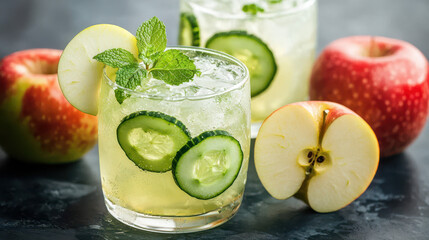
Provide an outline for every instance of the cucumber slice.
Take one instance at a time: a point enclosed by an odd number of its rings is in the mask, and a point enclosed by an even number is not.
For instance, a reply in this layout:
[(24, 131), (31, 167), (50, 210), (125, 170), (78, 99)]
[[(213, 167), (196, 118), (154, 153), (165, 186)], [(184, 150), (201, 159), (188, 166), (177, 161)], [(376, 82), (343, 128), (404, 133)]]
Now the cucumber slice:
[(178, 38), (179, 45), (194, 46), (199, 46), (200, 44), (200, 35), (198, 23), (196, 18), (194, 15), (187, 13), (182, 13), (180, 17), (179, 36), (179, 40)]
[(241, 168), (243, 157), (243, 153), (239, 142), (226, 131), (219, 130), (205, 132), (191, 140), (179, 150), (173, 161), (172, 170), (174, 179), (176, 183), (184, 192), (193, 197), (204, 200), (214, 198), (222, 193), (231, 186), (237, 177)]
[(171, 116), (159, 112), (143, 111), (139, 111), (131, 114), (124, 118), (117, 129), (117, 139), (119, 144), (129, 159), (135, 163), (141, 169), (154, 172), (163, 172), (171, 170), (172, 162), (177, 151), (183, 147), (190, 139), (190, 133), (182, 122)]
[(277, 70), (277, 67), (273, 53), (263, 41), (257, 37), (249, 34), (244, 31), (231, 31), (229, 32), (222, 32), (214, 35), (206, 42), (206, 47), (209, 48), (225, 52), (237, 58), (241, 61), (248, 67), (250, 75), (251, 91), (251, 96), (254, 97), (266, 90), (273, 80)]

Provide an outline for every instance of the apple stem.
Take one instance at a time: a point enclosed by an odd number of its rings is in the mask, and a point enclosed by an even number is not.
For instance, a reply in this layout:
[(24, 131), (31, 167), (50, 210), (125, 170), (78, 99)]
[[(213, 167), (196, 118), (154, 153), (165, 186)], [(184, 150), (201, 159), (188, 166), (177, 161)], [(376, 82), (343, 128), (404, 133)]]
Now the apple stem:
[(328, 109), (324, 109), (326, 110), (323, 110), (323, 116), (320, 132), (319, 134), (318, 145), (321, 146), (322, 139), (325, 131), (326, 125), (325, 127), (326, 123), (326, 119), (328, 114), (329, 114), (329, 110)]

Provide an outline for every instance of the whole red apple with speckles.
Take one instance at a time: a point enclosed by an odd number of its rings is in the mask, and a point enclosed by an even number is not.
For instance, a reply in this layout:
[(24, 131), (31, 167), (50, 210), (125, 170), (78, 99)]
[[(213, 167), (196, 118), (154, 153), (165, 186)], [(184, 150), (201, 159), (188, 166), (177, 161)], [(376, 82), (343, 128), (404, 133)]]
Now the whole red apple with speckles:
[(72, 106), (64, 97), (59, 87), (56, 74), (58, 64), (62, 51), (51, 49), (32, 49), (13, 53), (3, 58), (0, 63), (0, 145), (7, 154), (13, 158), (29, 162), (52, 163), (62, 163), (76, 160), (93, 147), (97, 139), (97, 118), (79, 111)]
[(425, 124), (428, 113), (428, 107), (429, 103), (428, 64), (427, 60), (421, 52), (414, 46), (404, 41), (381, 37), (355, 36), (337, 40), (326, 47), (317, 60), (313, 69), (310, 85), (310, 99), (315, 100), (324, 100), (336, 102), (344, 105), (353, 110), (366, 120), (376, 133), (380, 146), (381, 156), (389, 156), (402, 152), (419, 135)]

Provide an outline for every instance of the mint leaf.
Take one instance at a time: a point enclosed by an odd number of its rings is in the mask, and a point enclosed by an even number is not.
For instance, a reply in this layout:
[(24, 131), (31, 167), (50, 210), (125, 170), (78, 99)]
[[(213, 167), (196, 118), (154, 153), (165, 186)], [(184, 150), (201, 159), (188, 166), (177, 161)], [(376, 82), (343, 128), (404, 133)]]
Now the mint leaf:
[(158, 59), (152, 69), (149, 70), (152, 74), (154, 78), (165, 81), (167, 84), (174, 85), (180, 85), (181, 83), (190, 81), (194, 75), (199, 73), (195, 65), (191, 59), (184, 54), (178, 50), (174, 49), (170, 49), (160, 54)]
[(133, 55), (133, 54), (126, 50), (121, 48), (113, 48), (115, 49), (110, 49), (103, 52), (93, 57), (93, 59), (94, 59), (107, 65), (115, 68), (119, 68), (124, 67), (130, 64), (137, 63), (137, 61)]
[(267, 0), (269, 4), (273, 4), (280, 3), (284, 0)]
[(146, 64), (150, 64), (154, 62), (157, 58), (161, 52), (165, 50), (167, 42), (165, 26), (157, 17), (154, 17), (149, 20), (144, 22), (137, 30), (136, 34), (138, 51), (139, 51), (139, 58), (143, 60)]
[(132, 64), (130, 65), (129, 65), (119, 69), (116, 73), (116, 83), (121, 86), (132, 90), (136, 89), (137, 86), (141, 85), (141, 81), (147, 76), (147, 71), (139, 66), (138, 64)]
[[(119, 69), (116, 73), (116, 84), (123, 87), (133, 90), (137, 88), (137, 86), (141, 85), (143, 79), (145, 79), (147, 75), (147, 71), (143, 68), (142, 68), (136, 63), (132, 64), (131, 64)], [(115, 96), (117, 100), (121, 105), (123, 101), (130, 96), (130, 95), (126, 93), (121, 89), (115, 89)]]
[(122, 104), (126, 98), (130, 97), (130, 94), (125, 93), (122, 89), (115, 89), (115, 96), (119, 104)]
[(253, 15), (255, 15), (259, 12), (264, 12), (264, 9), (256, 4), (252, 3), (253, 4), (248, 4), (243, 6), (242, 9), (243, 12)]

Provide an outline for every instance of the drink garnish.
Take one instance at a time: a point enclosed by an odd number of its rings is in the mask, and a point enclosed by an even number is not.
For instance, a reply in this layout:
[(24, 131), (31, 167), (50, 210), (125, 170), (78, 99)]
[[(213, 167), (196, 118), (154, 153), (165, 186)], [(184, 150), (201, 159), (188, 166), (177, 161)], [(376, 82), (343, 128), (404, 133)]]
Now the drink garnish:
[(250, 4), (243, 5), (242, 10), (244, 12), (251, 15), (255, 15), (259, 12), (264, 12), (265, 10), (263, 8), (258, 5), (254, 3)]
[[(260, 12), (265, 12), (265, 9), (259, 5), (258, 5), (255, 3), (250, 3), (252, 4), (247, 4), (243, 5), (242, 10), (245, 13), (252, 15), (256, 15)], [(265, 1), (269, 4), (275, 4), (280, 3), (284, 0), (267, 0)]]
[[(145, 22), (137, 29), (136, 35), (138, 51), (138, 59), (135, 58), (132, 53), (120, 48), (110, 49), (94, 56), (94, 59), (107, 65), (114, 68), (118, 68), (116, 75), (116, 84), (123, 87), (133, 90), (144, 83), (148, 78), (149, 74), (158, 80), (162, 80), (168, 84), (173, 85), (179, 85), (185, 82), (191, 81), (195, 74), (198, 74), (199, 72), (194, 63), (190, 58), (178, 50), (174, 49), (169, 49), (165, 51), (167, 42), (165, 26), (156, 16)], [(115, 90), (115, 95), (118, 102), (121, 103), (130, 96), (123, 89), (119, 88)]]

